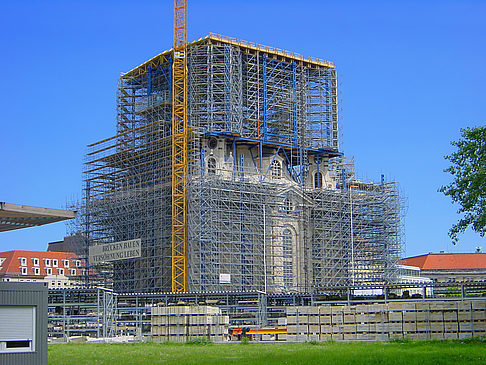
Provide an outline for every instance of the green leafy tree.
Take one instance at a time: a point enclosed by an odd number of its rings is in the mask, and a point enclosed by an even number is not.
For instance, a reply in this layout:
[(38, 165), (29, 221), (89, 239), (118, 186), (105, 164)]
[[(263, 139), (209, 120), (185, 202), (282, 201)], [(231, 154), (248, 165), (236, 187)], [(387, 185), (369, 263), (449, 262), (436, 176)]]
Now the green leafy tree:
[(476, 128), (471, 128), (461, 129), (461, 133), (462, 139), (450, 143), (458, 149), (453, 154), (444, 157), (451, 162), (451, 166), (444, 171), (449, 173), (455, 178), (450, 184), (441, 187), (439, 191), (450, 197), (454, 203), (458, 203), (461, 207), (458, 211), (462, 216), (458, 223), (454, 224), (449, 231), (449, 235), (456, 244), (458, 240), (458, 234), (464, 232), (469, 226), (483, 237), (486, 233), (486, 127), (480, 127)]

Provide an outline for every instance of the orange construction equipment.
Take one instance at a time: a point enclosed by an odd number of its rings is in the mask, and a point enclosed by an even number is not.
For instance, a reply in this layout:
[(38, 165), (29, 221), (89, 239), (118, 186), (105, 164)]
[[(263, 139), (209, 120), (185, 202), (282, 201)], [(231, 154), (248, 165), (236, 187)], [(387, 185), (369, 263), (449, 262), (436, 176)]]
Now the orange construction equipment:
[(187, 205), (186, 188), (188, 131), (187, 124), (187, 62), (186, 58), (187, 44), (187, 15), (186, 0), (174, 0), (174, 43), (173, 47), (172, 88), (172, 237), (172, 292), (187, 292)]
[(267, 334), (286, 334), (287, 332), (287, 328), (254, 328), (236, 327), (232, 327), (230, 330), (231, 335), (246, 335)]

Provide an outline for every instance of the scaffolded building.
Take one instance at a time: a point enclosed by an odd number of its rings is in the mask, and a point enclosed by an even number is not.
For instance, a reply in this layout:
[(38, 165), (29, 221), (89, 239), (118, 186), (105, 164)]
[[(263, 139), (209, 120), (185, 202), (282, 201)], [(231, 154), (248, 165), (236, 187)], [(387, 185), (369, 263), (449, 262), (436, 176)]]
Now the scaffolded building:
[[(378, 284), (393, 281), (401, 247), (401, 204), (396, 184), (388, 182), (365, 183), (355, 179), (353, 164), (345, 159), (339, 149), (337, 86), (335, 66), (331, 62), (212, 34), (188, 44), (187, 53), (188, 77), (188, 125), (189, 129), (187, 183), (188, 287), (190, 291), (257, 290), (268, 293), (321, 291), (330, 286)], [(88, 245), (136, 239), (142, 239), (142, 257), (116, 261), (100, 272), (109, 272), (115, 291), (171, 291), (171, 67), (174, 54), (169, 49), (121, 76), (118, 87), (117, 135), (90, 145), (86, 163), (83, 225)]]

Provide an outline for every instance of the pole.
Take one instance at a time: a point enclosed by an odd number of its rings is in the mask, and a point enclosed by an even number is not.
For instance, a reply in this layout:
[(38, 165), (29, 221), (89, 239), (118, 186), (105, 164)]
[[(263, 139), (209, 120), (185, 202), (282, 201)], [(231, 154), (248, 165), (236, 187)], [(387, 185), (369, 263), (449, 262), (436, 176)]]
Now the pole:
[(352, 274), (352, 284), (354, 287), (355, 283), (355, 272), (354, 251), (354, 244), (353, 223), (353, 211), (352, 190), (352, 185), (349, 186), (350, 202), (350, 221), (351, 247), (351, 254)]
[(264, 203), (263, 205), (263, 260), (264, 280), (264, 289), (265, 295), (267, 292), (267, 282), (266, 263), (266, 207)]

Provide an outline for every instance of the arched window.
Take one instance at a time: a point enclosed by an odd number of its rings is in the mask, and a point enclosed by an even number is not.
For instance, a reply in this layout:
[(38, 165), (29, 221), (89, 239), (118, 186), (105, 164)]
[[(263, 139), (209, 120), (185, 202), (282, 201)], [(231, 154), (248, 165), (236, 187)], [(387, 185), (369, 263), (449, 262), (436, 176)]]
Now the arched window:
[(287, 197), (284, 201), (284, 209), (287, 214), (288, 214), (295, 209), (294, 208), (291, 199)]
[(212, 157), (210, 157), (207, 162), (208, 170), (208, 174), (215, 174), (216, 172), (216, 159)]
[(283, 252), (283, 256), (286, 257), (292, 257), (292, 234), (290, 230), (288, 229), (284, 229), (282, 233)]
[(316, 189), (324, 187), (323, 186), (323, 177), (322, 172), (316, 172), (314, 175), (314, 186)]
[(273, 161), (271, 165), (271, 167), (270, 172), (272, 177), (281, 177), (282, 175), (282, 166), (280, 162), (278, 161)]

